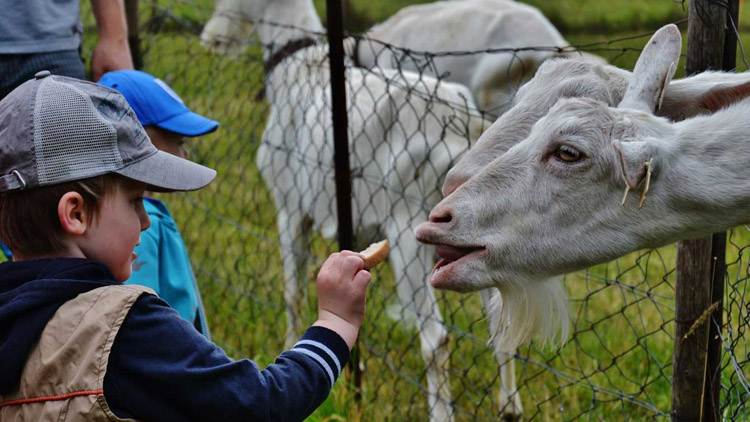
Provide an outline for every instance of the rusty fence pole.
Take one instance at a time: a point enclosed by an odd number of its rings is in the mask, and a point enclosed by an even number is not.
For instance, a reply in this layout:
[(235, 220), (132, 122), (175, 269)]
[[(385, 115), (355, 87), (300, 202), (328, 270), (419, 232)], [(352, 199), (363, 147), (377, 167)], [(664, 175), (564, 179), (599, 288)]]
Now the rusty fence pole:
[[(721, 349), (720, 330), (723, 323), (723, 306), (726, 233), (717, 233), (706, 238), (681, 241), (678, 245), (675, 296), (675, 329), (672, 390), (672, 420), (676, 422), (691, 421), (714, 422), (719, 420), (720, 400)], [(704, 71), (734, 68), (737, 42), (730, 18), (737, 22), (738, 0), (691, 0), (689, 8), (686, 74), (690, 75)], [(698, 318), (705, 322), (696, 324)], [(704, 316), (710, 311), (710, 319)]]
[(141, 48), (141, 43), (139, 31), (139, 21), (138, 17), (139, 7), (139, 0), (124, 0), (125, 12), (127, 21), (128, 37), (128, 41), (135, 70), (136, 69), (143, 69), (143, 60)]
[[(338, 241), (340, 249), (353, 250), (353, 227), (351, 205), (351, 173), (349, 159), (348, 124), (346, 93), (346, 77), (344, 63), (342, 2), (338, 0), (326, 0), (326, 8), (329, 48), (330, 76), (333, 134), (334, 140), (334, 155), (338, 224)], [(361, 400), (361, 388), (362, 372), (360, 368), (360, 361), (359, 348), (356, 344), (352, 351), (350, 369), (353, 375), (353, 384), (355, 388), (355, 399), (358, 404)]]

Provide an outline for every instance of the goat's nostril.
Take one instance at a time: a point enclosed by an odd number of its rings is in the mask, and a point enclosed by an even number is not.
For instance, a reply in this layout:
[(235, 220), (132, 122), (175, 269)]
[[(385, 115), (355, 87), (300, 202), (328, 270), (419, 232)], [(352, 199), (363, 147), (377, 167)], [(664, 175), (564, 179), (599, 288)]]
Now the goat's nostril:
[(448, 223), (452, 221), (452, 214), (449, 212), (445, 212), (438, 215), (431, 215), (430, 218), (430, 222), (433, 223)]

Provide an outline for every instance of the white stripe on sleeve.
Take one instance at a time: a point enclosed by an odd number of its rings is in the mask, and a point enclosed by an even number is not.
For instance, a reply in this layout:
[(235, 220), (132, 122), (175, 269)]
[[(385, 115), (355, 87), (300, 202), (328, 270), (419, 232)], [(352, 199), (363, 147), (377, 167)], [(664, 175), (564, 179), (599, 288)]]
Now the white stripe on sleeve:
[(328, 363), (319, 355), (307, 349), (301, 348), (293, 348), (288, 351), (294, 352), (298, 352), (306, 355), (311, 357), (319, 363), (324, 369), (327, 373), (330, 379), (331, 385), (331, 389), (336, 381), (335, 380), (332, 370)]
[(299, 340), (295, 346), (300, 345), (310, 345), (316, 347), (320, 349), (324, 352), (332, 359), (336, 366), (338, 373), (340, 374), (342, 370), (340, 362), (337, 357), (332, 350), (322, 343), (317, 341), (309, 340)]

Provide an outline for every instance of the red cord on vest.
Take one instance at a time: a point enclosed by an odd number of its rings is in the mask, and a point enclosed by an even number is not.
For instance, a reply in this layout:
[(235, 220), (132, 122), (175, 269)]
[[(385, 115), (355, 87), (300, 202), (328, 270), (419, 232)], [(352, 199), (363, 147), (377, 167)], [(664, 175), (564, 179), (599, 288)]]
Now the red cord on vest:
[(70, 393), (64, 395), (22, 399), (12, 400), (4, 402), (0, 402), (0, 407), (12, 405), (24, 404), (47, 401), (53, 401), (64, 400), (72, 397), (90, 395), (99, 395), (103, 394), (103, 390), (92, 390), (90, 391), (82, 391)]

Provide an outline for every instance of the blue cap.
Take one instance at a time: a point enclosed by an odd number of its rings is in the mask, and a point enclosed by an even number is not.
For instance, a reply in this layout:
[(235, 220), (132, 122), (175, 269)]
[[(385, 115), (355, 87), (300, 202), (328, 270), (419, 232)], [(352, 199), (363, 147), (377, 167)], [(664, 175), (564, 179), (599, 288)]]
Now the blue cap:
[(142, 126), (154, 125), (163, 129), (186, 136), (198, 136), (215, 131), (220, 123), (190, 111), (179, 96), (163, 81), (147, 73), (135, 70), (118, 70), (104, 74), (98, 83), (118, 91), (122, 94), (135, 112)]

